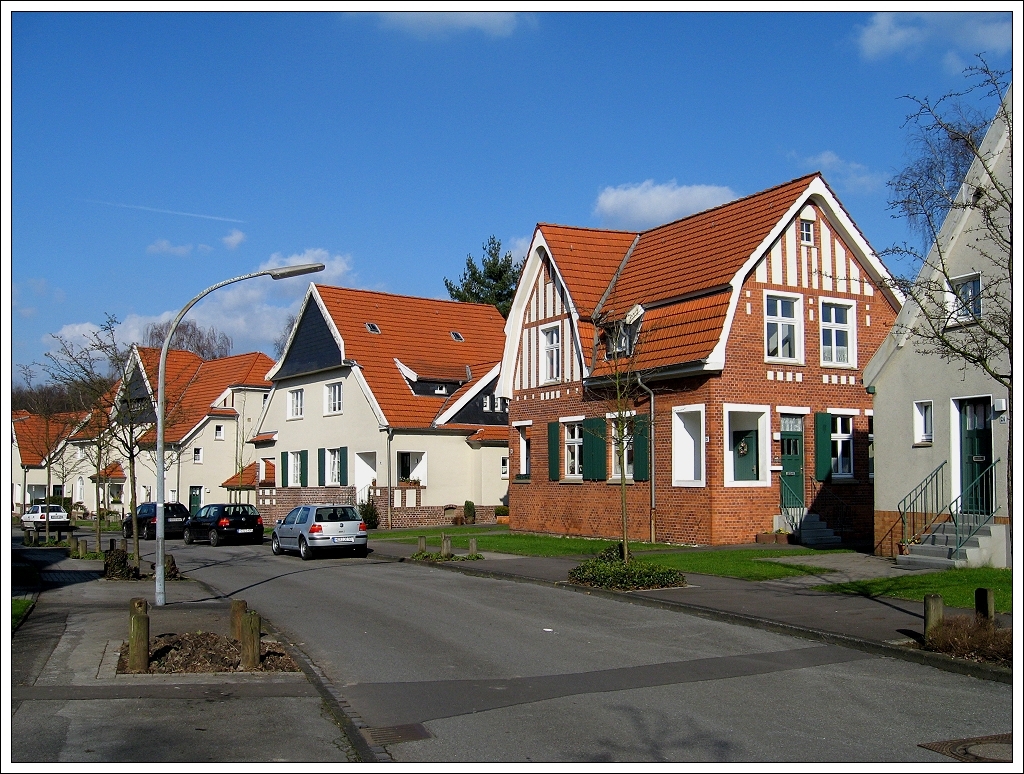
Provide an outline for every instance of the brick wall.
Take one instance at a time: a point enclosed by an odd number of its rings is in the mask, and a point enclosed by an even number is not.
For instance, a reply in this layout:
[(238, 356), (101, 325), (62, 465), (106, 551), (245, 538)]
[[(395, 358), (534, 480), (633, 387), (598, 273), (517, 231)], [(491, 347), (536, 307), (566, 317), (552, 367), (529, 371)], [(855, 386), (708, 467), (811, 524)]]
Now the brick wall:
[[(725, 431), (724, 402), (770, 406), (769, 433), (780, 431), (779, 406), (807, 407), (811, 413), (804, 418), (805, 502), (810, 512), (818, 510), (827, 521), (826, 495), (814, 501), (814, 413), (833, 408), (860, 410), (853, 418), (854, 480), (822, 485), (849, 506), (853, 515), (849, 538), (866, 541), (874, 537), (873, 485), (868, 475), (868, 415), (873, 403), (862, 383), (862, 370), (893, 324), (895, 312), (876, 287), (872, 296), (791, 286), (772, 286), (756, 281), (752, 272), (741, 290), (727, 348), (723, 374), (653, 383), (656, 396), (654, 471), (656, 483), (656, 532), (658, 540), (681, 543), (730, 544), (753, 542), (756, 533), (773, 529), (773, 516), (780, 512), (778, 472), (772, 471), (770, 487), (725, 486)], [(516, 390), (510, 405), (510, 422), (533, 420), (526, 431), (531, 442), (531, 480), (515, 480), (520, 460), (519, 428), (510, 428), (511, 485), (509, 493), (510, 525), (513, 530), (609, 537), (622, 533), (618, 486), (605, 482), (553, 482), (548, 480), (547, 424), (565, 416), (603, 416), (615, 408), (593, 395), (584, 395), (580, 381), (551, 387)], [(766, 364), (764, 353), (764, 290), (803, 294), (804, 364)], [(705, 404), (705, 487), (672, 487), (672, 405)], [(818, 296), (855, 301), (857, 325), (857, 369), (839, 369), (820, 366)], [(638, 481), (630, 485), (627, 500), (629, 535), (636, 540), (650, 537), (650, 484)], [(772, 440), (770, 465), (779, 464), (780, 443)], [(650, 412), (646, 397), (634, 404), (639, 414)]]
[(356, 505), (356, 488), (352, 486), (333, 487), (282, 487), (257, 489), (256, 506), (263, 518), (265, 526), (273, 526), (277, 519), (282, 519), (294, 508), (304, 504), (329, 504)]

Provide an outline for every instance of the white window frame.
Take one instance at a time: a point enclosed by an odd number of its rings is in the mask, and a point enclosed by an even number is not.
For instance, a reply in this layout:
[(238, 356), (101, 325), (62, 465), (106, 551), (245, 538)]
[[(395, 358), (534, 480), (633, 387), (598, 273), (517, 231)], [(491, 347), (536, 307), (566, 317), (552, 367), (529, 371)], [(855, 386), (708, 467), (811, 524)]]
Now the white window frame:
[(867, 439), (868, 461), (868, 475), (869, 479), (873, 480), (875, 476), (874, 463), (875, 463), (874, 452), (874, 433), (873, 412), (869, 414), (866, 410), (865, 414), (868, 416), (868, 430)]
[[(763, 295), (764, 322), (762, 327), (764, 360), (768, 363), (804, 364), (803, 295), (771, 290), (764, 290)], [(769, 356), (768, 339), (768, 325), (774, 322), (778, 324), (792, 324), (794, 328), (794, 357)], [(775, 298), (792, 301), (794, 305), (794, 318), (789, 318), (769, 315), (768, 310), (769, 298)]]
[[(854, 479), (854, 414), (839, 414), (830, 412), (832, 424), (831, 431), (832, 479)], [(843, 444), (848, 444), (849, 472), (844, 472), (836, 469), (841, 465)], [(840, 444), (838, 456), (835, 454), (836, 444)], [(843, 429), (844, 423), (848, 423), (849, 431)]]
[[(950, 285), (951, 321), (957, 325), (968, 325), (981, 318), (984, 313), (984, 308), (982, 295), (983, 287), (981, 272), (974, 272), (949, 279)], [(965, 311), (965, 306), (960, 294), (960, 289), (969, 283), (978, 282), (978, 292), (971, 297), (972, 305), (976, 304), (979, 310), (976, 314), (972, 311)]]
[[(813, 245), (814, 241), (814, 221), (804, 219), (800, 219), (800, 241), (802, 245)], [(805, 230), (809, 232), (809, 238), (805, 238)]]
[(519, 423), (513, 426), (518, 430), (519, 438), (519, 475), (525, 477), (529, 477), (530, 471), (528, 428), (533, 424), (531, 420)]
[(510, 459), (508, 455), (502, 456), (500, 461), (501, 473), (501, 478), (507, 480), (509, 477)]
[[(636, 411), (628, 411), (621, 414), (615, 413), (607, 414), (606, 418), (610, 420), (611, 430), (611, 442), (608, 446), (611, 450), (612, 462), (610, 469), (612, 473), (608, 480), (612, 482), (617, 482), (621, 480), (621, 474), (618, 468), (618, 455), (619, 439), (616, 430), (620, 423), (633, 424)], [(632, 480), (634, 475), (634, 440), (633, 435), (635, 428), (628, 431), (629, 438), (626, 444), (626, 480)]]
[[(706, 404), (690, 404), (672, 407), (672, 485), (676, 487), (706, 487)], [(687, 428), (687, 420), (683, 417), (697, 415), (699, 419), (695, 428), (692, 419)], [(698, 477), (692, 476), (696, 472)]]
[[(827, 297), (820, 297), (818, 301), (819, 305), (818, 313), (819, 323), (819, 362), (822, 367), (844, 369), (857, 369), (857, 315), (856, 302), (851, 300)], [(835, 349), (835, 338), (834, 331), (839, 330), (846, 330), (848, 337), (848, 356), (849, 362), (845, 363), (825, 360), (824, 355), (823, 333), (826, 329), (833, 331), (833, 356)], [(848, 311), (848, 321), (845, 325), (832, 322), (825, 322), (824, 308), (826, 304), (847, 307)]]
[(289, 453), (289, 467), (288, 474), (289, 480), (288, 487), (301, 487), (301, 452), (297, 451), (293, 451)]
[[(723, 470), (725, 487), (771, 487), (770, 463), (771, 459), (771, 429), (770, 425), (771, 407), (767, 405), (722, 403), (723, 417)], [(732, 421), (730, 417), (734, 414), (758, 414), (757, 425), (759, 441), (759, 478), (755, 480), (738, 480), (734, 479), (733, 456), (731, 445)]]
[(287, 408), (287, 420), (299, 420), (303, 419), (304, 413), (304, 388), (288, 389)]
[[(337, 381), (324, 384), (324, 403), (323, 412), (324, 416), (337, 415), (343, 414), (343, 382)], [(337, 394), (336, 402), (332, 393), (336, 390)]]
[[(582, 480), (583, 472), (583, 423), (582, 419), (574, 421), (562, 421), (563, 441), (564, 452), (563, 457), (564, 464), (563, 471), (563, 478), (570, 480)], [(570, 436), (570, 428), (578, 428), (578, 437), (575, 430)]]
[(327, 477), (326, 484), (329, 486), (341, 486), (340, 478), (341, 468), (341, 448), (327, 449), (327, 469), (326, 473)]
[(214, 440), (221, 441), (225, 440), (225, 436), (224, 425), (220, 424), (214, 425)]
[(932, 445), (934, 437), (934, 406), (931, 400), (914, 401), (913, 408), (913, 436), (915, 445)]
[[(540, 331), (544, 354), (544, 383), (561, 382), (562, 351), (561, 344), (561, 324), (543, 327)], [(549, 334), (554, 334), (553, 343), (549, 338)]]
[(491, 412), (491, 395), (486, 394), (482, 396), (482, 410), (485, 412)]
[(193, 458), (192, 460), (193, 464), (203, 464), (203, 456), (204, 458), (203, 448), (199, 446), (195, 446), (193, 449)]

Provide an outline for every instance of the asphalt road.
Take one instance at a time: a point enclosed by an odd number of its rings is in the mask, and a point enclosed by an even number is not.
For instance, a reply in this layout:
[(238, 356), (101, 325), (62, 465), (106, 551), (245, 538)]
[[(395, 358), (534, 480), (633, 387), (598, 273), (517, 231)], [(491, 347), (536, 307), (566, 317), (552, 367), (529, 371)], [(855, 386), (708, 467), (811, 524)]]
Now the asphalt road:
[[(1012, 687), (904, 662), (672, 612), (587, 596), (544, 586), (472, 577), (440, 569), (369, 559), (323, 558), (304, 563), (295, 555), (272, 556), (269, 547), (168, 544), (180, 568), (229, 597), (244, 599), (281, 629), (314, 660), (371, 727), (394, 733), (421, 723), (431, 738), (386, 745), (397, 761), (803, 761), (842, 762), (951, 761), (917, 744), (1012, 732)], [(144, 557), (156, 547), (145, 542)]]

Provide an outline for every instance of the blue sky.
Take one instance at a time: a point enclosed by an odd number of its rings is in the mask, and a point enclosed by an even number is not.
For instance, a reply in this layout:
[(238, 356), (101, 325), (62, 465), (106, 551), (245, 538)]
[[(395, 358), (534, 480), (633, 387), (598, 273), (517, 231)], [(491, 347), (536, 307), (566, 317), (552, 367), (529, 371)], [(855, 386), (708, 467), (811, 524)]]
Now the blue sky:
[[(16, 14), (12, 16), (10, 337), (14, 364), (40, 361), (56, 333), (73, 337), (114, 313), (126, 339), (137, 337), (148, 322), (170, 317), (198, 291), (222, 279), (274, 265), (320, 259), (329, 266), (315, 281), (422, 296), (446, 297), (443, 277), (455, 279), (491, 233), (521, 255), (537, 221), (589, 226), (645, 228), (820, 169), (877, 251), (912, 236), (887, 210), (885, 181), (906, 162), (905, 93), (933, 97), (963, 85), (962, 69), (982, 50), (993, 66), (1010, 69), (1012, 35), (1010, 14), (397, 14)], [(216, 292), (189, 315), (232, 336), (236, 352), (270, 348), (288, 313), (295, 311), (309, 278), (276, 282), (263, 277)]]

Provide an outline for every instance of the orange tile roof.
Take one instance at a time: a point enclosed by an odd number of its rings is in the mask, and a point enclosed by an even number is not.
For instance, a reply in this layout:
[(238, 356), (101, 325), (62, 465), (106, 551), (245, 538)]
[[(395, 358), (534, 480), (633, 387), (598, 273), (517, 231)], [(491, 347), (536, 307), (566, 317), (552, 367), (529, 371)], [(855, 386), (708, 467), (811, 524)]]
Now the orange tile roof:
[(242, 470), (240, 475), (234, 474), (222, 483), (221, 487), (234, 490), (254, 489), (260, 486), (273, 486), (275, 478), (275, 467), (273, 462), (266, 460), (265, 479), (261, 481), (257, 481), (259, 465), (258, 461), (251, 463)]
[(506, 425), (490, 425), (488, 426), (482, 426), (466, 439), (470, 442), (498, 442), (508, 444), (509, 440), (509, 427)]
[(87, 417), (87, 412), (63, 412), (47, 417), (21, 410), (12, 413), (12, 426), (22, 465), (26, 467), (43, 467), (44, 459), (60, 449), (61, 445), (66, 442)]
[[(345, 343), (345, 355), (363, 366), (362, 373), (392, 427), (428, 428), (448, 400), (448, 396), (415, 396), (395, 363), (395, 358), (415, 370), (418, 365), (426, 373), (460, 374), (465, 379), (465, 367), (470, 365), (474, 384), (496, 362), (501, 359), (504, 341), (504, 320), (494, 306), (406, 296), (316, 284), (316, 289)], [(369, 333), (365, 322), (377, 323), (381, 334)], [(449, 331), (460, 331), (465, 341), (454, 341)]]
[(127, 477), (122, 466), (119, 462), (114, 462), (104, 468), (100, 471), (99, 475), (95, 474), (91, 475), (90, 479), (95, 482), (99, 479), (100, 481), (109, 482), (125, 481)]
[(622, 262), (630, 246), (638, 235), (634, 232), (581, 228), (542, 223), (537, 225), (541, 231), (580, 316), (588, 319)]
[(271, 431), (257, 434), (247, 442), (253, 444), (269, 443), (276, 440), (277, 431)]
[[(178, 443), (206, 416), (238, 416), (233, 408), (212, 406), (213, 402), (229, 387), (271, 387), (265, 376), (275, 362), (259, 351), (205, 361), (190, 352), (172, 350), (168, 352), (165, 389), (167, 398), (165, 443)], [(151, 388), (157, 386), (160, 349), (137, 347)], [(156, 435), (154, 427), (139, 440), (143, 443), (155, 443)]]

